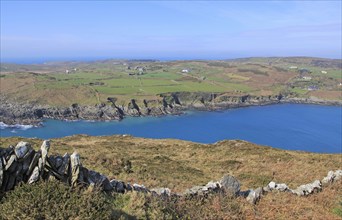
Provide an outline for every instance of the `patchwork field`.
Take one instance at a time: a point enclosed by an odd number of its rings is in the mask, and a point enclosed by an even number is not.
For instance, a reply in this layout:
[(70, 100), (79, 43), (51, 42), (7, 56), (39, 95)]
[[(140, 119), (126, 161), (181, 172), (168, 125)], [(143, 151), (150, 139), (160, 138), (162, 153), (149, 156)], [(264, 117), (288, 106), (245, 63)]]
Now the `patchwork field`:
[(162, 93), (177, 92), (228, 92), (248, 94), (265, 94), (269, 95), (283, 93), (292, 93), (301, 97), (315, 96), (319, 98), (341, 100), (341, 60), (335, 60), (315, 58), (250, 58), (220, 61), (170, 61), (166, 62), (142, 60), (110, 60), (91, 62), (77, 62), (51, 63), (31, 65), (1, 64), (1, 75), (0, 80), (1, 94), (10, 100), (21, 102), (34, 102), (56, 106), (68, 106), (74, 103), (86, 105), (98, 104), (106, 101), (108, 97), (115, 97), (120, 100), (154, 98)]

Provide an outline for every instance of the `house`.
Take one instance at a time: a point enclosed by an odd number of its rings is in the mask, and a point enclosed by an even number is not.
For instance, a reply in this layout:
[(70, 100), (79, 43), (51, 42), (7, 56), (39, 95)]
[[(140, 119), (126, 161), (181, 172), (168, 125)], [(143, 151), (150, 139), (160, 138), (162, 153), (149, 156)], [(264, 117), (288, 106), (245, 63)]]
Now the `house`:
[(180, 72), (185, 73), (189, 73), (189, 70), (188, 69), (184, 69)]
[(309, 76), (303, 76), (302, 79), (305, 80), (311, 80), (313, 78)]
[(296, 66), (290, 66), (289, 69), (298, 69), (298, 67)]
[(327, 74), (327, 71), (321, 71), (322, 74)]

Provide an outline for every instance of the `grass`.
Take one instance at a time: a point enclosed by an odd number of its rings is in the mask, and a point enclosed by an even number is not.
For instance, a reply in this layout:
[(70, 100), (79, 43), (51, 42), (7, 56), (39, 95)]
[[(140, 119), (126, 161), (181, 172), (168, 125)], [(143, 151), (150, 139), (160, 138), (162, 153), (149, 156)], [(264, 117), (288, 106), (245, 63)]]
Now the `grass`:
[[(95, 137), (78, 135), (62, 138), (52, 139), (50, 154), (63, 154), (67, 152), (71, 153), (75, 150), (80, 153), (82, 164), (89, 168), (100, 172), (112, 178), (120, 179), (128, 182), (142, 184), (149, 188), (160, 187), (168, 187), (174, 192), (181, 192), (195, 185), (202, 185), (212, 180), (218, 180), (225, 174), (229, 173), (237, 177), (242, 182), (242, 190), (267, 185), (269, 181), (288, 184), (290, 188), (294, 188), (325, 176), (329, 170), (342, 169), (342, 160), (340, 154), (321, 154), (282, 150), (256, 145), (248, 142), (235, 140), (223, 141), (209, 145), (169, 139), (164, 140), (154, 139), (135, 138), (128, 136), (109, 136)], [(30, 207), (32, 216), (38, 210), (42, 210), (45, 216), (52, 216), (52, 207), (61, 207), (63, 203), (74, 204), (74, 211), (80, 216), (102, 213), (109, 218), (138, 219), (268, 219), (308, 219), (338, 219), (341, 212), (341, 202), (342, 194), (341, 181), (325, 189), (321, 193), (307, 197), (299, 197), (284, 193), (272, 193), (263, 198), (258, 205), (253, 206), (246, 202), (243, 198), (233, 199), (218, 194), (201, 200), (161, 200), (142, 194), (113, 195), (95, 194), (93, 198), (88, 196), (87, 191), (67, 191), (75, 194), (65, 197), (67, 190), (64, 185), (59, 185), (55, 183), (20, 187), (11, 193), (1, 202), (0, 207), (7, 218), (11, 219), (11, 214), (22, 212), (24, 207)], [(11, 144), (15, 145), (20, 140), (28, 141), (33, 144), (34, 148), (38, 149), (42, 140), (16, 137), (0, 139), (0, 146), (5, 147)], [(80, 207), (87, 207), (92, 204), (101, 206), (90, 213)], [(51, 193), (51, 198), (62, 196), (53, 204), (49, 204), (46, 195)], [(131, 172), (126, 172), (122, 167), (129, 161), (132, 165)], [(71, 208), (65, 211), (70, 218), (75, 218)], [(42, 208), (34, 205), (40, 200), (47, 206)], [(37, 191), (41, 189), (35, 198), (30, 191)], [(56, 192), (51, 192), (52, 188), (57, 188)], [(18, 211), (9, 212), (13, 209)]]
[[(138, 100), (143, 96), (147, 99), (153, 100), (158, 99), (158, 94), (173, 92), (218, 92), (222, 93), (236, 91), (254, 94), (261, 94), (267, 91), (272, 95), (279, 94), (279, 88), (287, 90), (289, 84), (294, 83), (299, 76), (298, 70), (288, 71), (288, 67), (294, 65), (311, 69), (312, 74), (319, 83), (319, 91), (323, 92), (314, 94), (320, 98), (325, 98), (324, 92), (337, 91), (341, 76), (341, 70), (336, 67), (336, 61), (330, 60), (318, 61), (324, 64), (327, 68), (319, 67), (315, 64), (311, 64), (314, 59), (294, 58), (252, 58), (228, 61), (190, 61), (152, 62), (108, 61), (72, 64), (63, 63), (52, 65), (21, 66), (11, 65), (9, 69), (13, 71), (1, 72), (0, 82), (2, 95), (10, 100), (25, 101), (36, 101), (41, 104), (46, 104), (56, 106), (67, 106), (76, 102), (81, 105), (96, 104), (106, 101), (108, 96), (119, 96), (121, 100), (128, 100), (134, 98)], [(147, 68), (143, 76), (129, 76), (129, 73), (136, 73), (135, 66), (143, 66)], [(300, 97), (306, 95), (304, 91), (296, 90), (295, 93)], [(75, 67), (78, 71), (68, 74), (64, 73), (66, 69), (73, 70)], [(329, 99), (339, 99), (334, 93), (330, 93)], [(190, 73), (180, 73), (184, 69), (189, 69)], [(320, 74), (322, 69), (327, 70), (328, 74)], [(131, 69), (127, 69), (129, 65)]]

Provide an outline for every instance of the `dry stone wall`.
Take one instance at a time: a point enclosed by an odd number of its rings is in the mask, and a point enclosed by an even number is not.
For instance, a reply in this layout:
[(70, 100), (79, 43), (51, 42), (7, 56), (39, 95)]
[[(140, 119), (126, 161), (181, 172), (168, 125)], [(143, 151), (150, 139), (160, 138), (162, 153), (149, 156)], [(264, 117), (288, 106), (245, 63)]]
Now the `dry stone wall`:
[(15, 146), (11, 146), (5, 149), (0, 148), (0, 189), (2, 193), (14, 189), (20, 182), (32, 184), (40, 180), (46, 180), (55, 179), (65, 183), (73, 187), (79, 186), (88, 187), (95, 187), (107, 192), (126, 193), (130, 191), (135, 191), (145, 193), (150, 193), (157, 196), (167, 197), (174, 196), (186, 196), (190, 197), (197, 196), (203, 196), (209, 193), (221, 192), (238, 196), (245, 197), (250, 203), (255, 204), (268, 192), (282, 192), (291, 193), (300, 196), (304, 196), (321, 191), (323, 186), (334, 182), (342, 178), (342, 170), (333, 171), (329, 171), (327, 176), (321, 180), (316, 180), (311, 183), (302, 185), (295, 189), (290, 189), (285, 183), (280, 183), (270, 182), (267, 186), (245, 191), (240, 191), (240, 182), (234, 177), (229, 175), (223, 176), (221, 180), (217, 181), (211, 181), (204, 186), (195, 186), (182, 193), (172, 193), (170, 189), (166, 188), (147, 189), (144, 185), (126, 183), (122, 181), (114, 179), (110, 180), (104, 175), (95, 171), (88, 169), (82, 165), (79, 154), (75, 152), (70, 155), (66, 153), (64, 156), (56, 155), (49, 156), (50, 142), (44, 140), (39, 151), (35, 151), (28, 142), (20, 142)]

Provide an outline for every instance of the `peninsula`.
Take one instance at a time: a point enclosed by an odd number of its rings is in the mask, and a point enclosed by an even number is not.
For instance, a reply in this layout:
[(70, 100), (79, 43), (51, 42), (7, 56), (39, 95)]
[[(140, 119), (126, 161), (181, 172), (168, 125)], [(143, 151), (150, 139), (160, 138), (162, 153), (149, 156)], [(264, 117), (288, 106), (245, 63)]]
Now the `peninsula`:
[(46, 118), (66, 120), (120, 120), (127, 116), (157, 116), (169, 114), (180, 114), (186, 110), (214, 110), (256, 105), (261, 105), (281, 103), (305, 103), (329, 105), (341, 105), (342, 101), (342, 65), (340, 59), (329, 59), (305, 57), (269, 57), (267, 58), (249, 58), (226, 60), (161, 61), (155, 60), (105, 60), (89, 62), (54, 62), (39, 64), (19, 64), (1, 63), (1, 70), (0, 81), (1, 87), (0, 122), (6, 125), (22, 124), (27, 125), (38, 125)]

